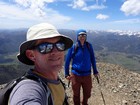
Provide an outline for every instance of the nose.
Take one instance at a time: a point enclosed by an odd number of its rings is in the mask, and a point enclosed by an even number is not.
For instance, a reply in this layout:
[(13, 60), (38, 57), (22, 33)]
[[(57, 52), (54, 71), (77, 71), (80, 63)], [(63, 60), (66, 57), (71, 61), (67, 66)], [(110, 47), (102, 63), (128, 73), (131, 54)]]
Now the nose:
[(57, 46), (53, 46), (52, 52), (57, 52), (58, 51), (56, 47)]

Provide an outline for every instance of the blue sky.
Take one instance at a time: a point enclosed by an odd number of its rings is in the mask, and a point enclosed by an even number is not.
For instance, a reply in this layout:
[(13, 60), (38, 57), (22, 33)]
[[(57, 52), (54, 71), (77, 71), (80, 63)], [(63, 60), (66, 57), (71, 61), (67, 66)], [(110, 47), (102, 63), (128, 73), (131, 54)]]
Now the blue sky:
[(121, 30), (140, 31), (140, 0), (0, 0), (0, 29), (5, 28), (11, 29), (14, 28), (28, 28), (33, 25), (39, 23), (43, 22), (47, 22), (51, 23), (60, 29), (77, 29), (82, 28), (94, 30)]

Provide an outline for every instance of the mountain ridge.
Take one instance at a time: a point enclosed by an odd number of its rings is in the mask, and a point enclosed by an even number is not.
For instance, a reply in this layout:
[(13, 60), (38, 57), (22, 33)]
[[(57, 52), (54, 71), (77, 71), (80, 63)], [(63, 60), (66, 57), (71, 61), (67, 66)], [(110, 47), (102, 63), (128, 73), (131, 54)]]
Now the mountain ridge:
[[(126, 35), (119, 35), (115, 33), (104, 31), (94, 31), (88, 30), (88, 35), (87, 39), (93, 46), (95, 53), (96, 59), (97, 57), (97, 62), (101, 62), (99, 61), (106, 62), (111, 63), (111, 62), (115, 64), (120, 64), (120, 65), (136, 71), (140, 71), (140, 64), (139, 66), (140, 60), (139, 61), (140, 55), (140, 37), (139, 37), (136, 35), (130, 35), (132, 36)], [(14, 58), (18, 52), (20, 44), (21, 43), (26, 40), (26, 35), (27, 29), (22, 29), (18, 30), (0, 30), (0, 45), (1, 49), (0, 50), (0, 58), (1, 56), (0, 63), (2, 64), (6, 63), (17, 62)], [(65, 34), (72, 38), (74, 41), (75, 43), (77, 38), (76, 31), (77, 30), (63, 29), (59, 29), (61, 30), (57, 30), (62, 34)]]
[[(123, 34), (125, 35), (120, 35), (120, 33), (115, 31), (116, 32), (100, 31), (93, 31), (89, 30), (87, 40), (91, 42), (94, 46), (96, 51), (97, 50), (100, 48), (103, 49), (102, 47), (110, 48), (109, 49), (111, 52), (113, 48), (117, 49), (117, 50), (114, 51), (120, 52), (118, 51), (124, 49), (123, 52), (138, 54), (140, 54), (140, 36), (139, 38), (140, 32), (138, 32), (138, 34), (133, 33), (133, 35)], [(26, 40), (26, 33), (27, 29), (23, 29), (19, 30), (0, 30), (0, 46), (2, 49), (0, 49), (0, 54), (3, 53), (10, 52), (1, 50), (4, 49), (3, 46), (5, 46), (10, 50), (16, 52), (18, 51), (18, 46), (19, 48), (20, 43)], [(62, 34), (65, 34), (72, 38), (75, 42), (76, 40), (76, 34), (75, 30), (71, 30), (61, 29), (58, 31)], [(8, 47), (9, 44), (7, 43), (11, 43), (10, 44), (13, 48)], [(119, 47), (123, 47), (121, 48), (119, 48)], [(121, 46), (119, 46), (120, 45), (121, 43)], [(131, 50), (132, 48), (132, 52)], [(18, 44), (15, 44), (16, 43)]]
[[(120, 65), (124, 63), (128, 63), (128, 65), (133, 68), (135, 65), (132, 67), (133, 63), (138, 63), (138, 66), (140, 62), (139, 58), (140, 58), (139, 50), (140, 40), (138, 36), (116, 35), (106, 32), (101, 32), (100, 34), (90, 33), (88, 33), (89, 38), (88, 40), (93, 43), (92, 44), (94, 48), (96, 53), (97, 65), (97, 69), (99, 70), (100, 76), (100, 82), (101, 84), (99, 86), (96, 80), (93, 75), (93, 89), (91, 94), (91, 98), (89, 100), (89, 105), (103, 105), (103, 101), (102, 99), (101, 92), (102, 90), (106, 104), (107, 105), (140, 105), (140, 74), (135, 72), (131, 71)], [(9, 79), (15, 78), (18, 76), (22, 75), (25, 71), (29, 69), (26, 65), (23, 65), (16, 61), (15, 62), (17, 63), (12, 64), (12, 63), (16, 53), (17, 55), (18, 48), (21, 42), (25, 40), (25, 38), (26, 30), (18, 31), (13, 30), (11, 31), (6, 32), (6, 36), (3, 32), (0, 31), (0, 47), (1, 45), (0, 54), (0, 58), (1, 56), (0, 63), (1, 63), (0, 68), (1, 72), (0, 75), (1, 79), (0, 79), (2, 83), (9, 81)], [(69, 35), (75, 42), (76, 40), (75, 30), (61, 30), (61, 33), (64, 34)], [(66, 89), (71, 105), (73, 104), (72, 99), (72, 91), (71, 87), (70, 87)], [(136, 52), (132, 52), (126, 48), (124, 52), (124, 48), (127, 46), (126, 45), (131, 47), (129, 48), (138, 50)], [(60, 75), (66, 84), (68, 82), (64, 77), (63, 71)], [(116, 65), (111, 63), (116, 62)], [(128, 38), (132, 38), (134, 40), (132, 40)], [(139, 65), (137, 69), (140, 69)], [(9, 64), (4, 64), (7, 62)], [(98, 89), (101, 88), (101, 91)], [(13, 47), (14, 45), (14, 49), (13, 51)], [(135, 48), (130, 48), (133, 47), (134, 46)], [(132, 60), (132, 62), (129, 61)], [(132, 43), (129, 42), (134, 42)]]

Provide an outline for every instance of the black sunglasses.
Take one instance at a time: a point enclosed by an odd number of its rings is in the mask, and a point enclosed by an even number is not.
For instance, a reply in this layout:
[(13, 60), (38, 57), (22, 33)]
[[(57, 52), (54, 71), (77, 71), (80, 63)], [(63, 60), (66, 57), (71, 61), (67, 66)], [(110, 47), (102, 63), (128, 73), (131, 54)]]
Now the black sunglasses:
[(46, 54), (52, 52), (53, 48), (56, 47), (58, 51), (64, 51), (65, 49), (65, 44), (62, 42), (51, 43), (45, 42), (46, 43), (42, 43), (36, 46), (35, 48), (42, 54)]

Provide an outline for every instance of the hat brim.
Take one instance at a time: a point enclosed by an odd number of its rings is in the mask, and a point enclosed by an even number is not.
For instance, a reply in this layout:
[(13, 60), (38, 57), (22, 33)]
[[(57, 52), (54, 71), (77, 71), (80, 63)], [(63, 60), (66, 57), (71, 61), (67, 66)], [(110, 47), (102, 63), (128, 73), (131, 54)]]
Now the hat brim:
[[(26, 41), (21, 44), (20, 47), (20, 52), (17, 56), (18, 60), (23, 63), (29, 65), (34, 65), (34, 62), (27, 57), (25, 51), (26, 53), (26, 50), (31, 48), (36, 45), (35, 44), (34, 42), (37, 40), (38, 40), (40, 39), (36, 39), (34, 40)], [(66, 50), (71, 47), (73, 43), (72, 39), (64, 35), (59, 34), (57, 35), (49, 36), (45, 38), (41, 38), (44, 39), (45, 39), (57, 37), (61, 37), (61, 41), (64, 41), (62, 42), (66, 45), (65, 50)]]
[(81, 32), (77, 35), (82, 35), (83, 34), (87, 35), (87, 33), (85, 32)]

